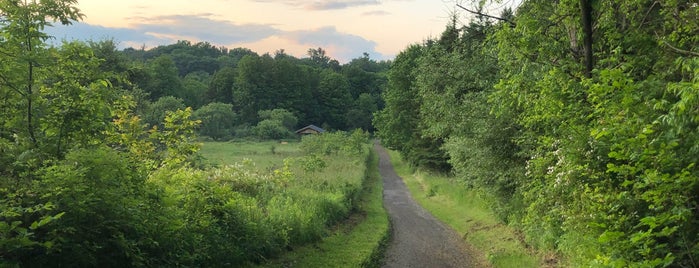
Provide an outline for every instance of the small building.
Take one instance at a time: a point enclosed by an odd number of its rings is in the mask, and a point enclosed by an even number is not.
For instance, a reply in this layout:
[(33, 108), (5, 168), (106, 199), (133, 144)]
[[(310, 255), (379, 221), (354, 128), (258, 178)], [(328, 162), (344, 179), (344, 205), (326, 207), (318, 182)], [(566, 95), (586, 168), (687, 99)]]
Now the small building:
[(323, 133), (326, 131), (325, 130), (312, 124), (295, 131), (296, 134), (302, 135), (317, 134)]

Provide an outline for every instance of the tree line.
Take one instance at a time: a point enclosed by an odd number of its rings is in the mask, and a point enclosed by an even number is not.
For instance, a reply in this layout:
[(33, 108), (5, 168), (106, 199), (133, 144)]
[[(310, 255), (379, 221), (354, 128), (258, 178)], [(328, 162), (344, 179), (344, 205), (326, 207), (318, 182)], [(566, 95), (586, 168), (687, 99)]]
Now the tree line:
[[(348, 130), (359, 128), (369, 131), (374, 130), (371, 123), (373, 112), (384, 106), (380, 95), (387, 81), (385, 74), (391, 62), (372, 60), (367, 53), (343, 65), (328, 56), (323, 48), (309, 48), (307, 58), (296, 58), (279, 49), (276, 53), (259, 55), (249, 49), (217, 47), (205, 42), (194, 43), (183, 41), (147, 50), (130, 48), (118, 50), (112, 40), (92, 42), (98, 57), (108, 59), (103, 64), (105, 71), (121, 73), (129, 83), (125, 86), (137, 97), (140, 114), (152, 125), (161, 120), (165, 111), (191, 106), (195, 111), (195, 118), (202, 120), (202, 134), (218, 140), (239, 137), (256, 136), (264, 138), (288, 137), (289, 131), (301, 125), (313, 124), (331, 129)], [(293, 124), (275, 124), (276, 135), (266, 135), (259, 128), (270, 128), (269, 121), (258, 127), (264, 119), (260, 111), (282, 110), (297, 119)]]
[(537, 247), (561, 253), (572, 265), (587, 267), (696, 267), (699, 263), (699, 168), (695, 165), (699, 155), (699, 116), (699, 9), (694, 1), (531, 1), (522, 2), (515, 12), (507, 9), (498, 16), (482, 14), (483, 7), (468, 10), (477, 17), (466, 25), (458, 25), (456, 17), (438, 38), (409, 46), (396, 57), (388, 74), (388, 85), (383, 95), (386, 107), (375, 115), (374, 122), (383, 143), (399, 152), (414, 165), (453, 173), (464, 186), (479, 189), (493, 200), (494, 209), (502, 221), (521, 230), (527, 242)]

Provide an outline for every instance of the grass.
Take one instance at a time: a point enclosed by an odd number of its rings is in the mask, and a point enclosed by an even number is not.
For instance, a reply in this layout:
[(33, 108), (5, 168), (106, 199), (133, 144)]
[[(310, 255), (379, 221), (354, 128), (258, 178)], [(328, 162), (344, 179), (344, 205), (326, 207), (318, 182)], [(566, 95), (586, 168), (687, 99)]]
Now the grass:
[[(379, 267), (390, 232), (388, 217), (383, 206), (381, 178), (378, 172), (378, 159), (376, 153), (372, 150), (366, 163), (359, 163), (341, 156), (323, 157), (328, 166), (320, 171), (307, 173), (302, 170), (303, 154), (300, 149), (300, 143), (294, 142), (283, 144), (276, 142), (205, 142), (200, 153), (208, 164), (221, 166), (244, 162), (246, 158), (255, 164), (255, 168), (263, 172), (280, 168), (286, 158), (291, 158), (292, 171), (297, 177), (291, 180), (286, 192), (297, 191), (299, 187), (305, 189), (306, 193), (313, 195), (322, 187), (332, 189), (340, 187), (346, 189), (355, 188), (349, 184), (359, 183), (358, 202), (354, 211), (325, 230), (321, 240), (306, 245), (290, 244), (290, 250), (285, 252), (278, 257), (269, 260), (257, 267)], [(367, 165), (367, 169), (357, 169), (357, 166)], [(307, 208), (298, 213), (311, 213)], [(278, 212), (289, 214), (293, 212), (287, 210)], [(326, 194), (327, 189), (317, 194)]]
[(486, 198), (476, 190), (465, 188), (449, 177), (431, 174), (419, 171), (415, 172), (401, 159), (400, 154), (394, 151), (389, 151), (390, 157), (396, 171), (403, 179), (416, 200), (436, 217), (457, 231), (464, 239), (478, 250), (483, 253), (485, 258), (495, 267), (538, 267), (555, 266), (555, 262), (551, 264), (551, 258), (547, 258), (545, 254), (535, 252), (526, 245), (514, 229), (500, 222), (494, 215), (489, 206)]
[(215, 165), (230, 165), (236, 163), (240, 163), (248, 159), (252, 161), (260, 170), (269, 170), (279, 168), (282, 164), (285, 158), (300, 156), (299, 142), (292, 142), (282, 143), (275, 141), (254, 142), (248, 141), (240, 142), (204, 142), (201, 149), (201, 155), (204, 156), (204, 163)]
[(390, 231), (388, 217), (383, 206), (382, 192), (383, 188), (381, 178), (378, 172), (378, 160), (376, 153), (372, 151), (370, 158), (367, 162), (369, 166), (363, 187), (358, 212), (354, 213), (349, 219), (334, 227), (331, 234), (317, 243), (296, 248), (277, 259), (265, 264), (259, 267), (380, 267), (382, 254), (387, 242)]

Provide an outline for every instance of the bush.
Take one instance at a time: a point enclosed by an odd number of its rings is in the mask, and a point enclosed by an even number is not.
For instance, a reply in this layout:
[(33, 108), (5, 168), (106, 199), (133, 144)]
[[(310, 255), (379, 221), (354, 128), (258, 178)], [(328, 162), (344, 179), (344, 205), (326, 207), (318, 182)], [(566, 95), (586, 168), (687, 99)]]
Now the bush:
[(219, 103), (210, 103), (195, 111), (193, 115), (194, 119), (200, 120), (201, 124), (199, 128), (199, 134), (205, 136), (211, 137), (215, 140), (226, 140), (230, 139), (233, 131), (232, 129), (237, 121), (237, 116), (233, 111), (233, 107), (231, 104)]
[(285, 128), (281, 121), (270, 119), (265, 119), (257, 124), (252, 131), (257, 138), (265, 140), (276, 139), (282, 139), (291, 137), (294, 135), (289, 129)]
[(185, 109), (184, 100), (171, 96), (166, 96), (160, 98), (156, 101), (147, 106), (146, 112), (143, 116), (144, 122), (152, 126), (157, 126), (162, 129), (162, 123), (166, 115), (166, 112), (171, 111), (181, 110)]
[(346, 132), (327, 132), (320, 135), (307, 135), (302, 138), (301, 149), (306, 154), (315, 154), (328, 155), (335, 154), (356, 155), (354, 156), (363, 155), (366, 153), (366, 145), (369, 138), (369, 134), (359, 129), (358, 129), (348, 135)]
[(65, 214), (46, 230), (38, 234), (57, 243), (49, 247), (41, 258), (31, 258), (24, 261), (27, 266), (100, 266), (113, 267), (125, 265), (140, 266), (146, 265), (149, 257), (145, 253), (150, 248), (156, 247), (155, 241), (149, 239), (153, 234), (154, 229), (149, 225), (152, 200), (148, 198), (148, 189), (144, 184), (144, 178), (129, 165), (129, 161), (118, 152), (106, 147), (99, 147), (92, 149), (79, 149), (66, 154), (66, 160), (42, 170), (38, 190), (44, 194), (42, 201), (48, 204), (55, 204), (57, 210)]
[(275, 120), (281, 122), (282, 125), (289, 130), (293, 130), (296, 126), (298, 121), (297, 117), (291, 112), (290, 112), (285, 109), (274, 109), (272, 110), (262, 110), (258, 112), (258, 117), (259, 115), (260, 120)]

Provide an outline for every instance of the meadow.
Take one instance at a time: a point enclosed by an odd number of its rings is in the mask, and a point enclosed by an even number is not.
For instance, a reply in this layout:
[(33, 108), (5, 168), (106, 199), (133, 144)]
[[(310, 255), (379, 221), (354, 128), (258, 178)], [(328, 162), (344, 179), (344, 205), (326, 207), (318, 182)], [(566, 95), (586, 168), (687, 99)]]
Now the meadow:
[[(325, 267), (378, 267), (381, 253), (389, 234), (389, 221), (382, 204), (382, 186), (377, 166), (378, 161), (374, 151), (370, 149), (366, 135), (358, 131), (350, 135), (339, 133), (304, 138), (302, 142), (208, 142), (204, 143), (200, 152), (204, 162), (220, 170), (245, 170), (245, 172), (233, 172), (239, 175), (249, 173), (272, 175), (260, 179), (273, 181), (272, 185), (250, 187), (250, 178), (229, 178), (240, 182), (233, 184), (236, 191), (247, 193), (252, 192), (260, 211), (265, 213), (260, 225), (267, 227), (266, 233), (279, 232), (275, 235), (285, 242), (278, 245), (276, 251), (259, 258), (252, 254), (246, 265), (266, 267), (304, 267), (321, 265)], [(272, 220), (273, 225), (265, 225), (266, 220)], [(253, 180), (255, 185), (267, 183)], [(270, 240), (262, 236), (263, 240)]]
[(300, 148), (300, 141), (294, 141), (282, 142), (276, 141), (233, 141), (229, 142), (203, 142), (200, 152), (203, 157), (203, 163), (216, 166), (229, 165), (246, 162), (252, 162), (257, 167), (263, 169), (267, 169), (280, 167), (283, 163), (284, 159), (298, 157), (303, 155)]

